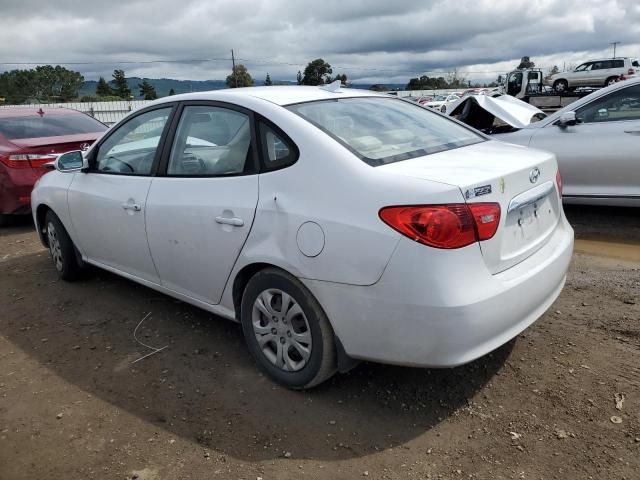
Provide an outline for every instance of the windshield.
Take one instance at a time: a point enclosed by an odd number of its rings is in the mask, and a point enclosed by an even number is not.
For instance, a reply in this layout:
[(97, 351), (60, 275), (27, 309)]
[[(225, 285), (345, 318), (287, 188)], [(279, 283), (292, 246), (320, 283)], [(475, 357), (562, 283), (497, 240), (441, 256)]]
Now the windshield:
[(482, 142), (484, 138), (470, 130), (439, 114), (411, 103), (396, 99), (376, 97), (362, 97), (309, 102), (291, 105), (286, 107), (304, 118), (344, 145), (369, 165), (376, 166), (426, 155)]
[(0, 133), (9, 140), (61, 136), (89, 133), (102, 132), (108, 128), (105, 125), (89, 116), (82, 114), (46, 114), (40, 115), (36, 114), (27, 116), (5, 117), (0, 118)]

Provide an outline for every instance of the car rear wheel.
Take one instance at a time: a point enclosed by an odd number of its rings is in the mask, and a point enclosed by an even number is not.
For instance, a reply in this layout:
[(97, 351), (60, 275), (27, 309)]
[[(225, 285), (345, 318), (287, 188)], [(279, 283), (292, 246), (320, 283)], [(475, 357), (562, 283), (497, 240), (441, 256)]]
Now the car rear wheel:
[(617, 82), (618, 77), (616, 75), (615, 77), (611, 77), (606, 80), (605, 83), (605, 87), (608, 86), (612, 85)]
[(567, 91), (568, 91), (568, 83), (566, 80), (560, 79), (562, 80), (556, 80), (553, 85), (554, 90), (558, 93), (563, 93)]
[(336, 370), (336, 354), (333, 331), (326, 315), (318, 302), (300, 281), (285, 272), (275, 269), (267, 269), (259, 272), (249, 280), (242, 297), (241, 312), (241, 322), (248, 349), (259, 367), (275, 381), (289, 388), (296, 389), (305, 389), (318, 385), (332, 376)]
[(47, 241), (53, 262), (60, 278), (67, 281), (72, 281), (79, 278), (83, 269), (83, 263), (78, 257), (75, 247), (66, 230), (57, 216), (50, 210), (45, 217)]
[(440, 110), (442, 113), (446, 113), (446, 105), (442, 105), (440, 109)]

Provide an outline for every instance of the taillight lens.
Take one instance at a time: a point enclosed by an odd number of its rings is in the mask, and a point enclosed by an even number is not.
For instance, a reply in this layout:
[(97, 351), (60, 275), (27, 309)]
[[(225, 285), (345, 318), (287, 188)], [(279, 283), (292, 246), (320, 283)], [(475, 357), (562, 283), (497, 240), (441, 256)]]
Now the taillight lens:
[(496, 232), (500, 217), (500, 206), (496, 203), (480, 203), (478, 204), (459, 204), (387, 207), (380, 210), (379, 215), (384, 222), (402, 234), (415, 241), (435, 248), (450, 249), (460, 248), (482, 240), (490, 239)]
[(628, 71), (627, 75), (628, 74), (629, 75), (633, 75), (635, 74), (635, 70), (633, 68), (629, 68)]
[(559, 195), (560, 195), (561, 198), (563, 194), (563, 184), (561, 174), (559, 170), (558, 170), (556, 174), (556, 183)]
[(40, 167), (47, 163), (54, 161), (57, 158), (53, 155), (43, 154), (13, 154), (9, 155), (0, 155), (0, 161), (8, 167), (11, 168), (35, 168)]

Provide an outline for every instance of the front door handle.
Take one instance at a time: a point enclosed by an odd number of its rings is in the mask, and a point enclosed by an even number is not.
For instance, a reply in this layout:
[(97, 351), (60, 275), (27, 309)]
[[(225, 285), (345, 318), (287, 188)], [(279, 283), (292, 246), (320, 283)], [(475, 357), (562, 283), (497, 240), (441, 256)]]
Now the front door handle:
[(240, 227), (244, 225), (244, 221), (242, 219), (235, 217), (230, 217), (232, 218), (227, 217), (217, 216), (216, 218), (215, 216), (215, 221), (220, 224), (224, 224), (229, 225)]
[(640, 135), (640, 130), (625, 130), (624, 133), (634, 135)]
[(121, 205), (124, 210), (131, 210), (137, 212), (141, 211), (141, 207), (139, 204), (135, 204), (125, 203)]

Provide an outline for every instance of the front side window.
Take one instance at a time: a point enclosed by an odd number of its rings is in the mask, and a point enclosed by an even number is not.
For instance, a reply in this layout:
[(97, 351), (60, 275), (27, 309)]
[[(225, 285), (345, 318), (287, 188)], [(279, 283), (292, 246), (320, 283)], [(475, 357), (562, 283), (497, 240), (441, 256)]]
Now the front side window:
[(243, 113), (225, 108), (209, 106), (186, 106), (183, 110), (172, 147), (167, 170), (167, 175), (178, 176), (208, 176), (240, 174), (245, 172), (247, 168), (251, 168), (251, 129), (249, 116)]
[(291, 105), (286, 107), (304, 118), (347, 147), (369, 165), (376, 166), (426, 155), (485, 141), (483, 137), (447, 118), (415, 104), (397, 99), (376, 97), (362, 97), (317, 101)]
[(172, 110), (172, 106), (146, 112), (130, 119), (122, 125), (100, 145), (95, 161), (95, 171), (103, 173), (113, 173), (131, 175), (150, 175), (163, 130)]
[(576, 112), (576, 117), (581, 122), (588, 123), (618, 121), (635, 120), (640, 120), (640, 85), (630, 86), (616, 91), (597, 99), (590, 103), (580, 108)]
[(579, 66), (575, 69), (576, 72), (581, 71), (586, 71), (591, 69), (592, 63), (586, 63)]

